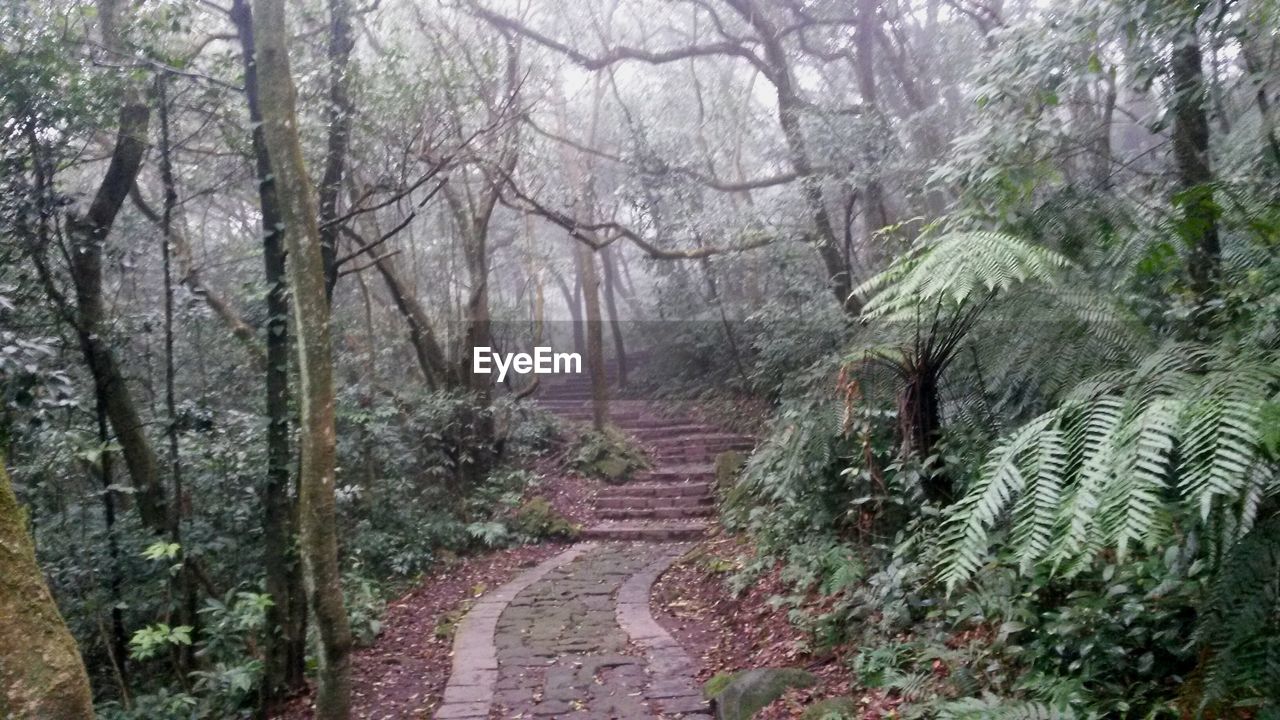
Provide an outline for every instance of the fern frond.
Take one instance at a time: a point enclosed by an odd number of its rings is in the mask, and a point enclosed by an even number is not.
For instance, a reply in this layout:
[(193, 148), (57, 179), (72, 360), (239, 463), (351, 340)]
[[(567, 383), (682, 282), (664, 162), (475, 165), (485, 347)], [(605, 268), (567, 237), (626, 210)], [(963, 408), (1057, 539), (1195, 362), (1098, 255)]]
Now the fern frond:
[(1224, 546), (1250, 531), (1263, 498), (1280, 491), (1277, 466), (1264, 447), (1264, 412), (1280, 387), (1280, 355), (1275, 349), (1232, 345), (1219, 347), (1185, 344), (1172, 344), (1150, 355), (1129, 372), (1110, 372), (1083, 383), (1065, 397), (1061, 406), (1031, 421), (997, 445), (978, 479), (953, 509), (944, 527), (944, 558), (939, 574), (950, 589), (972, 576), (987, 557), (991, 533), (998, 525), (1011, 524), (1015, 558), (1024, 571), (1038, 563), (1067, 574), (1089, 565), (1101, 550), (1111, 548), (1122, 556), (1135, 546), (1156, 547), (1173, 531), (1173, 522), (1200, 524)]
[(1274, 707), (1280, 704), (1280, 516), (1274, 516), (1256, 526), (1229, 551), (1205, 605), (1207, 611), (1197, 632), (1198, 638), (1209, 649), (1210, 657), (1201, 670), (1201, 710), (1213, 708), (1235, 697), (1255, 696), (1267, 699)]
[(871, 298), (862, 310), (864, 319), (914, 320), (918, 308), (945, 304), (962, 305), (979, 298), (1030, 280), (1050, 281), (1071, 263), (1063, 255), (1004, 233), (985, 231), (952, 232), (929, 240), (916, 251), (897, 260), (886, 269), (857, 288), (854, 295)]

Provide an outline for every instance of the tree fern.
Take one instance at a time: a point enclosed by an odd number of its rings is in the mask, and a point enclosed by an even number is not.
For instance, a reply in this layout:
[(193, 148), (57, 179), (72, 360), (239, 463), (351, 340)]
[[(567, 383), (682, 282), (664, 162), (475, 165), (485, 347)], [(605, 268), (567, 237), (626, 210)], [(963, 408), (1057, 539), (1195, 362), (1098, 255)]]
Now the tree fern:
[(855, 290), (855, 296), (871, 297), (862, 310), (864, 319), (913, 322), (918, 319), (921, 307), (927, 309), (947, 304), (963, 305), (1025, 281), (1048, 281), (1071, 263), (1059, 254), (1004, 233), (985, 231), (964, 231), (949, 233), (926, 241), (918, 250), (899, 259)]
[(1218, 347), (1183, 343), (1171, 345), (1153, 354), (1131, 371), (1109, 373), (1082, 384), (1057, 407), (1014, 431), (994, 449), (979, 478), (955, 507), (943, 530), (947, 551), (940, 573), (950, 588), (972, 576), (986, 558), (992, 529), (1011, 521), (1018, 544), (1013, 553), (1025, 568), (1037, 562), (1068, 569), (1088, 562), (1103, 548), (1114, 548), (1121, 557), (1135, 545), (1156, 546), (1171, 532), (1175, 518), (1205, 525), (1215, 510), (1228, 522), (1212, 526), (1226, 545), (1250, 529), (1261, 498), (1280, 488), (1275, 464), (1263, 451), (1263, 414), (1280, 388), (1280, 357), (1274, 349), (1236, 346)]

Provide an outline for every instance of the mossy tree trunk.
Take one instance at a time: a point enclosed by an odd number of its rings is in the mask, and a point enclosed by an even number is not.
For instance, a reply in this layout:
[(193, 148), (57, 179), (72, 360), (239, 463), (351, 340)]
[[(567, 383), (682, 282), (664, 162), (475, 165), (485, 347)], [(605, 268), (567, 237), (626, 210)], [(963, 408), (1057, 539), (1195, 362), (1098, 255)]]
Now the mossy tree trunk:
[(75, 642), (57, 608), (36, 562), (33, 543), (27, 528), (25, 513), (18, 503), (4, 465), (5, 457), (0, 453), (0, 569), (0, 648), (4, 649), (0, 663), (0, 718), (57, 718), (61, 720), (90, 719), (94, 717), (89, 681)]
[(600, 283), (595, 262), (595, 251), (585, 244), (579, 244), (578, 249), (581, 258), (582, 284), (584, 292), (588, 357), (587, 362), (591, 380), (592, 396), (593, 424), (596, 430), (603, 430), (609, 419), (609, 400), (603, 348), (604, 344), (600, 296)]
[(1216, 294), (1220, 275), (1221, 253), (1218, 225), (1219, 208), (1215, 200), (1212, 184), (1214, 179), (1209, 156), (1210, 128), (1207, 111), (1202, 53), (1196, 27), (1196, 20), (1192, 18), (1187, 21), (1175, 43), (1170, 62), (1170, 71), (1173, 93), (1173, 113), (1172, 144), (1180, 193), (1176, 201), (1182, 206), (1181, 233), (1188, 249), (1187, 271), (1191, 290), (1197, 305), (1197, 315), (1202, 318)]
[(300, 393), (300, 446), (299, 497), (300, 550), (308, 599), (319, 635), (316, 717), (322, 720), (345, 719), (349, 716), (351, 631), (343, 600), (337, 548), (335, 500), (335, 398), (333, 389), (329, 307), (315, 193), (305, 167), (297, 123), (295, 87), (290, 72), (287, 42), (289, 37), (282, 0), (255, 0), (253, 4), (260, 110), (288, 254), (288, 277), (290, 281)]
[(260, 704), (266, 711), (280, 698), (305, 685), (306, 615), (299, 564), (294, 549), (298, 521), (296, 504), (291, 494), (290, 414), (288, 296), (284, 239), (280, 227), (282, 221), (262, 125), (252, 15), (248, 0), (234, 0), (231, 14), (241, 46), (245, 77), (245, 93), (252, 130), (252, 142), (260, 203), (267, 313), (265, 363), (265, 391), (267, 466), (262, 490), (265, 584), (274, 604), (266, 611), (271, 640), (268, 644)]

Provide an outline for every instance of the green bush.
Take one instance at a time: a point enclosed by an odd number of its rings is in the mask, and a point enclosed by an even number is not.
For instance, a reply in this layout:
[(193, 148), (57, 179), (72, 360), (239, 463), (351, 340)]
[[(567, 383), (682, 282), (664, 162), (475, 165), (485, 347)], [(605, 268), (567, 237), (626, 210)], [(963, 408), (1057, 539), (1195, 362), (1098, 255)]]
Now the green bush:
[(539, 495), (524, 502), (514, 513), (511, 519), (511, 528), (523, 537), (530, 540), (546, 539), (557, 540), (573, 540), (579, 535), (580, 528), (554, 509), (547, 499)]
[(649, 467), (649, 461), (643, 449), (622, 432), (611, 426), (601, 431), (590, 430), (577, 438), (569, 454), (568, 466), (579, 474), (613, 484), (625, 483), (637, 472)]

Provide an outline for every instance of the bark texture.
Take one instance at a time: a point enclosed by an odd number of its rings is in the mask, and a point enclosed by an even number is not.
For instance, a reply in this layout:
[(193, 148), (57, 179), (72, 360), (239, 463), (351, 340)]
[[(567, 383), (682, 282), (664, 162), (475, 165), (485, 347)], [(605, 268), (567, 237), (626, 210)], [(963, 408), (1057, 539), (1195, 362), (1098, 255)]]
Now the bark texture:
[(300, 548), (307, 594), (320, 639), (315, 716), (323, 720), (344, 719), (349, 716), (351, 631), (342, 596), (338, 559), (334, 494), (336, 433), (328, 298), (316, 198), (305, 167), (297, 124), (295, 87), (290, 72), (283, 0), (254, 0), (253, 8), (258, 78), (265, 144), (269, 155), (289, 259), (288, 267), (296, 341), (301, 419), (299, 489)]
[(1213, 177), (1209, 155), (1210, 125), (1205, 107), (1206, 97), (1202, 55), (1194, 21), (1190, 21), (1172, 52), (1170, 67), (1174, 96), (1173, 153), (1176, 166), (1183, 210), (1182, 233), (1188, 248), (1187, 269), (1191, 291), (1202, 310), (1215, 295), (1219, 276), (1221, 250), (1217, 224), (1218, 212), (1212, 187)]
[(306, 607), (294, 543), (298, 525), (297, 506), (291, 494), (291, 477), (288, 297), (285, 250), (278, 202), (262, 125), (252, 15), (248, 0), (234, 0), (232, 16), (242, 48), (247, 106), (253, 130), (252, 139), (261, 213), (264, 275), (268, 289), (266, 300), (268, 314), (264, 364), (265, 390), (267, 465), (262, 491), (266, 591), (275, 601), (266, 613), (272, 640), (266, 650), (265, 674), (260, 701), (261, 708), (268, 709), (279, 699), (305, 684)]
[(92, 719), (94, 715), (89, 681), (76, 645), (49, 591), (35, 557), (33, 544), (27, 528), (25, 513), (17, 501), (4, 465), (4, 456), (0, 453), (0, 569), (0, 649), (0, 718), (19, 720), (53, 718), (61, 720)]
[(578, 251), (581, 255), (582, 279), (585, 304), (587, 342), (587, 362), (591, 379), (592, 393), (593, 425), (596, 430), (603, 430), (608, 423), (610, 414), (608, 389), (603, 347), (604, 343), (600, 296), (600, 283), (593, 250), (584, 244), (579, 244)]
[[(159, 533), (167, 529), (165, 493), (157, 458), (119, 363), (108, 343), (109, 331), (103, 284), (103, 258), (105, 241), (123, 204), (135, 182), (146, 150), (150, 110), (140, 89), (133, 83), (127, 83), (121, 93), (117, 134), (106, 172), (88, 208), (83, 214), (68, 214), (66, 226), (70, 244), (69, 269), (74, 287), (76, 312), (73, 322), (83, 355), (101, 397), (136, 491), (134, 496), (144, 525)], [(118, 6), (113, 0), (102, 0), (97, 4), (103, 44), (114, 51), (120, 44), (116, 29)]]

